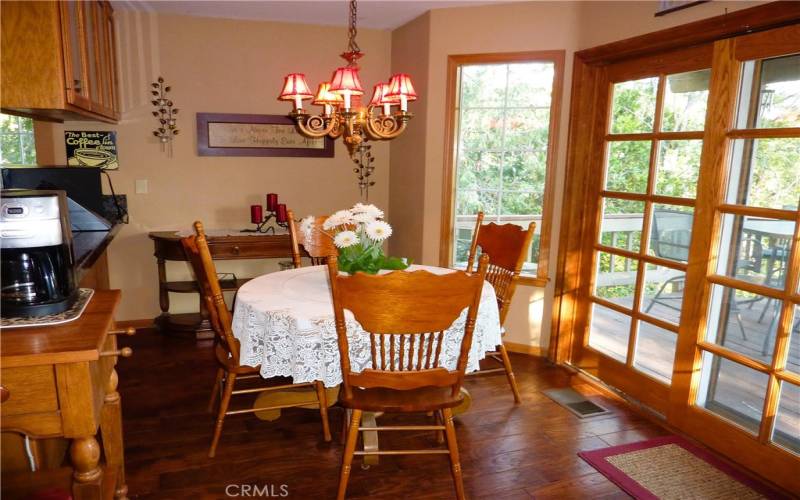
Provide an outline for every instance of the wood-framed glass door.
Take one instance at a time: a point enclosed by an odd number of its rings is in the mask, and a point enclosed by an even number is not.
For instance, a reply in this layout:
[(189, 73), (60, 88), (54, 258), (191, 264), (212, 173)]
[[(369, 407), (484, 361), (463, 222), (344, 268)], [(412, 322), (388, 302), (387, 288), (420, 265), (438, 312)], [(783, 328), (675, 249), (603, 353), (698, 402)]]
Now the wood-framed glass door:
[(706, 139), (698, 188), (698, 222), (706, 229), (696, 232), (689, 260), (697, 263), (688, 271), (687, 320), (682, 326), (675, 367), (676, 379), (668, 417), (676, 426), (792, 491), (800, 491), (800, 400), (800, 26), (796, 25), (715, 42), (715, 47)]
[(639, 59), (611, 65), (605, 70), (603, 132), (595, 142), (602, 174), (594, 179), (590, 200), (595, 219), (586, 241), (584, 272), (587, 276), (586, 299), (581, 305), (585, 322), (576, 337), (575, 364), (664, 414), (667, 410), (684, 296), (707, 107), (712, 57), (711, 44), (652, 58)]
[(720, 40), (704, 45), (591, 67), (581, 66), (587, 92), (578, 95), (587, 114), (585, 125), (571, 127), (579, 140), (571, 144), (571, 153), (587, 186), (573, 190), (586, 198), (572, 201), (582, 218), (566, 238), (564, 273), (576, 289), (562, 297), (559, 336), (569, 340), (565, 361), (623, 392), (663, 416), (669, 424), (791, 491), (800, 491), (800, 373), (800, 25), (796, 25)]

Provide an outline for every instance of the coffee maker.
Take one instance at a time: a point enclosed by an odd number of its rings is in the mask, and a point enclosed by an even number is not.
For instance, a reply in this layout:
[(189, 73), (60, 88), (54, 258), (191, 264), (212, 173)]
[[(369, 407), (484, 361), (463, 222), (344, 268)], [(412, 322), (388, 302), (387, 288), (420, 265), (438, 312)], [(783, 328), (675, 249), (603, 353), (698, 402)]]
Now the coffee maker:
[(72, 236), (66, 195), (64, 191), (33, 190), (11, 190), (2, 190), (0, 197), (0, 241), (2, 294), (0, 305), (0, 314), (5, 317), (40, 316), (60, 313), (70, 308), (77, 299), (78, 293), (74, 271), (74, 259), (72, 245)]

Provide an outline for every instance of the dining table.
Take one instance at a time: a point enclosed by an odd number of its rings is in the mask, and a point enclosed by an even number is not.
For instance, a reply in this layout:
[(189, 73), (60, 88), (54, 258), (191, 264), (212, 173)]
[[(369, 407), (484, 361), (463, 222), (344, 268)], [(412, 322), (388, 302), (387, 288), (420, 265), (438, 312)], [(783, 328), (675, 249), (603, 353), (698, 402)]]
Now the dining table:
[[(240, 341), (240, 364), (259, 368), (262, 378), (290, 377), (294, 383), (322, 381), (329, 395), (335, 396), (342, 379), (338, 342), (327, 266), (309, 266), (271, 273), (254, 278), (239, 288), (235, 301), (232, 326), (233, 335)], [(466, 372), (479, 370), (479, 361), (501, 344), (502, 330), (499, 319), (499, 309), (492, 284), (485, 282), (483, 288), (468, 358)], [(357, 372), (371, 365), (371, 353), (369, 336), (355, 319), (350, 311), (344, 311), (350, 348), (351, 368)], [(467, 314), (466, 308), (445, 333), (441, 352), (441, 367), (455, 369)], [(275, 406), (275, 398), (288, 397), (275, 391), (259, 395), (254, 407)], [(424, 270), (434, 274), (455, 273), (452, 269), (422, 265), (410, 265), (404, 272)], [(378, 450), (378, 437), (376, 431), (365, 431), (363, 436), (365, 449)], [(376, 414), (364, 413), (365, 427), (375, 427)], [(377, 463), (378, 455), (365, 456), (365, 464)], [(314, 408), (317, 401), (310, 397), (308, 408)], [(470, 399), (466, 392), (466, 404), (461, 406), (469, 407)]]

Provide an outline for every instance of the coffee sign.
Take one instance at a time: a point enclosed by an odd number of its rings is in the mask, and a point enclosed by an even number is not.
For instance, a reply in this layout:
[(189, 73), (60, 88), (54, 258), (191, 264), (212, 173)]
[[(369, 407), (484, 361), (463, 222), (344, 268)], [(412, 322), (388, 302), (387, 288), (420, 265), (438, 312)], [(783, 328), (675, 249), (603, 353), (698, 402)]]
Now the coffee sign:
[(110, 170), (115, 170), (119, 168), (117, 155), (116, 132), (112, 131), (65, 131), (65, 139), (67, 162), (68, 166), (93, 167)]

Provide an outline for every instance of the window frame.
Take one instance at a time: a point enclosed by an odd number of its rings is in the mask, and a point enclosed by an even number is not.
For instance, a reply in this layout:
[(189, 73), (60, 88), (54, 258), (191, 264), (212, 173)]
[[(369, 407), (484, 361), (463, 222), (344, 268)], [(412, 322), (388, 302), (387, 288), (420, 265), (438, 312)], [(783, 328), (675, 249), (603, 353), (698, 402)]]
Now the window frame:
[[(33, 159), (33, 163), (10, 162), (1, 164), (5, 167), (12, 166), (38, 166), (36, 151), (35, 140), (34, 120), (29, 117), (5, 113), (1, 113), (6, 116), (11, 117), (17, 121), (17, 132), (9, 133), (2, 132), (0, 135), (7, 136), (15, 136), (21, 150), (22, 152), (25, 148), (22, 141), (23, 136), (29, 136), (31, 140)], [(31, 126), (32, 130), (29, 132), (23, 130), (21, 120), (31, 120)], [(5, 155), (0, 154), (4, 159)]]
[(545, 62), (554, 64), (553, 84), (551, 98), (545, 180), (543, 193), (542, 218), (539, 227), (539, 255), (536, 276), (521, 274), (519, 281), (522, 285), (545, 287), (549, 279), (549, 269), (550, 235), (552, 227), (555, 173), (557, 157), (564, 74), (565, 50), (551, 50), (549, 51), (534, 51), (454, 55), (448, 56), (445, 116), (445, 143), (442, 216), (441, 225), (439, 264), (444, 267), (451, 267), (453, 263), (452, 259), (455, 207), (456, 152), (457, 148), (456, 139), (458, 121), (456, 114), (459, 81), (458, 72), (462, 66), (486, 64), (504, 64), (524, 62)]

